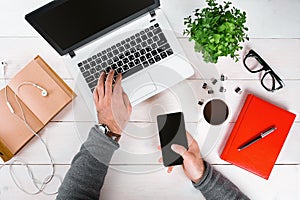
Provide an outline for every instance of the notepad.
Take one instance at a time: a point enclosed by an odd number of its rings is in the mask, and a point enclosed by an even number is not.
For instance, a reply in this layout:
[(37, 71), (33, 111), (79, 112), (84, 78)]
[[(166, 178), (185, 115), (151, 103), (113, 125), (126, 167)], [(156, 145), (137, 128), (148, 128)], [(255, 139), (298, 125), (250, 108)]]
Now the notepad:
[[(19, 107), (18, 102), (20, 103), (25, 114), (26, 120), (32, 129), (36, 132), (38, 132), (69, 103), (74, 99), (76, 95), (67, 85), (51, 68), (39, 55), (12, 78), (6, 87), (8, 100), (14, 110), (15, 114), (12, 113), (7, 105), (5, 89), (0, 90), (0, 157), (5, 161), (10, 160), (34, 135), (28, 128), (23, 121), (18, 118), (18, 116), (22, 118), (22, 111)], [(29, 82), (37, 84), (47, 90), (48, 94), (46, 97), (42, 96), (39, 89), (31, 85), (25, 85), (18, 88), (19, 85), (25, 82)], [(16, 93), (16, 97), (18, 101), (14, 98)]]
[[(284, 109), (259, 98), (252, 94), (248, 94), (248, 95), (235, 124), (222, 152), (220, 157), (224, 160), (255, 174), (265, 179), (268, 179), (278, 156), (280, 152), (296, 116), (296, 115)], [(240, 151), (238, 149), (241, 145), (259, 135), (263, 131), (270, 127), (276, 127), (277, 129), (271, 134), (244, 149)]]

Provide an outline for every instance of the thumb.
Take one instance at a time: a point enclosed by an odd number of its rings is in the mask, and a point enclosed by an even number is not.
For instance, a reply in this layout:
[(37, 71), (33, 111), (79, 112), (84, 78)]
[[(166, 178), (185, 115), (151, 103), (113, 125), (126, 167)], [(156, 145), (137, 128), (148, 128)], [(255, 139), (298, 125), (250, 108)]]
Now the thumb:
[(172, 150), (176, 153), (183, 157), (184, 155), (187, 151), (187, 149), (183, 146), (176, 144), (172, 144), (171, 147)]

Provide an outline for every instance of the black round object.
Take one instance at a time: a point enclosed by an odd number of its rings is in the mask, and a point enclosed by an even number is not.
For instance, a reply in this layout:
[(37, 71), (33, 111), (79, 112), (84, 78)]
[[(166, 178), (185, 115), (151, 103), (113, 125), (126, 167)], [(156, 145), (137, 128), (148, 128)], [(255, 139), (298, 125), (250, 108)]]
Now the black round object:
[(214, 100), (210, 100), (205, 106), (203, 112), (204, 117), (207, 122), (212, 125), (219, 125), (223, 123), (228, 117), (229, 111), (228, 107), (225, 102), (219, 99), (212, 99)]

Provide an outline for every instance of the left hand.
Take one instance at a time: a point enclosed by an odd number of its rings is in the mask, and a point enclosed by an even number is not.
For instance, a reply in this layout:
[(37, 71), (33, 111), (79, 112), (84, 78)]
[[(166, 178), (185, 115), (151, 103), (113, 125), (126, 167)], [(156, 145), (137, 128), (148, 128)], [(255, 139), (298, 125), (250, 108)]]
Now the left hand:
[(132, 110), (131, 104), (127, 95), (123, 90), (121, 84), (122, 76), (120, 73), (117, 77), (114, 86), (112, 86), (114, 72), (112, 69), (108, 74), (104, 83), (105, 77), (105, 73), (102, 72), (98, 81), (98, 84), (95, 89), (93, 94), (94, 96), (94, 100), (97, 112), (98, 120), (99, 123), (107, 125), (110, 130), (111, 131), (116, 134), (121, 135), (122, 131), (128, 123)]
[[(189, 179), (195, 183), (198, 183), (202, 177), (204, 173), (205, 169), (198, 144), (196, 140), (191, 136), (189, 132), (186, 132), (187, 139), (189, 148), (187, 149), (183, 146), (176, 144), (171, 145), (171, 149), (176, 153), (182, 156), (183, 158), (183, 164), (182, 166), (185, 174)], [(173, 166), (169, 166), (171, 167), (168, 167), (168, 173), (172, 173)], [(158, 162), (162, 162), (162, 158), (160, 158)]]

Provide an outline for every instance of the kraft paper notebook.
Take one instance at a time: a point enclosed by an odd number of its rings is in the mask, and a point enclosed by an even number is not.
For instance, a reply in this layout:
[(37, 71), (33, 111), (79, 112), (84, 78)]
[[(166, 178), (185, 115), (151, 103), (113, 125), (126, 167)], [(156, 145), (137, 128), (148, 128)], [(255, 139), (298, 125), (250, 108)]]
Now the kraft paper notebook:
[[(265, 179), (268, 179), (278, 156), (280, 152), (288, 134), (296, 116), (296, 115), (264, 100), (257, 97), (250, 93), (247, 97), (242, 109), (222, 152), (221, 157), (222, 159), (251, 172)], [(256, 137), (263, 131), (274, 126), (277, 128), (274, 132), (270, 134), (244, 149), (240, 151), (237, 149), (242, 145)]]
[[(57, 114), (68, 104), (74, 99), (76, 95), (39, 55), (38, 56), (27, 65), (11, 79), (7, 86), (7, 98), (6, 100), (5, 89), (0, 90), (0, 157), (5, 161), (9, 160), (35, 135), (26, 127), (25, 123), (16, 116), (17, 114), (20, 118), (22, 114), (15, 97), (15, 93), (23, 109), (27, 121), (34, 131), (38, 132)], [(41, 90), (31, 85), (22, 85), (22, 87), (17, 87), (24, 82), (31, 82), (37, 84), (47, 90), (48, 94), (45, 98), (41, 94)], [(7, 99), (8, 99), (15, 113), (14, 115), (7, 106)]]

